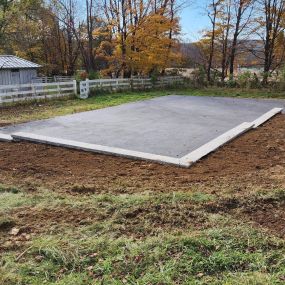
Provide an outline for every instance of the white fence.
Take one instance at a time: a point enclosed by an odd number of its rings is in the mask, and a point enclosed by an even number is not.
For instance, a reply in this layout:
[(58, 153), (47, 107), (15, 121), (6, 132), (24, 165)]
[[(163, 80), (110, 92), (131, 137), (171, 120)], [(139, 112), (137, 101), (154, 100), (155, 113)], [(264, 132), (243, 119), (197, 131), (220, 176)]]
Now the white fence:
[[(77, 95), (77, 84), (75, 80), (67, 81), (44, 83), (36, 83), (16, 85), (0, 85), (0, 105), (4, 103), (28, 100), (52, 98), (73, 95)], [(80, 81), (80, 98), (87, 98), (91, 89), (95, 89), (110, 90), (114, 91), (119, 90), (126, 90), (147, 89), (172, 85), (178, 83), (183, 83), (183, 77), (177, 76), (170, 76), (166, 77), (161, 77), (154, 81), (149, 78), (105, 79), (92, 80)]]
[(4, 103), (28, 100), (41, 99), (59, 97), (72, 95), (77, 93), (77, 87), (76, 82), (75, 80), (66, 82), (42, 83), (36, 83), (16, 85), (0, 85), (0, 104)]
[(74, 80), (75, 78), (72, 76), (49, 76), (51, 77), (46, 76), (42, 76), (40, 77), (36, 77), (32, 79), (32, 82), (35, 83), (45, 83), (62, 82), (69, 82)]
[(165, 77), (161, 77), (154, 81), (150, 78), (130, 78), (108, 79), (101, 79), (81, 81), (80, 84), (80, 98), (87, 98), (91, 89), (112, 90), (117, 91), (115, 90), (138, 89), (147, 89), (161, 87), (175, 84), (179, 83), (183, 83), (184, 79), (180, 76), (169, 76)]

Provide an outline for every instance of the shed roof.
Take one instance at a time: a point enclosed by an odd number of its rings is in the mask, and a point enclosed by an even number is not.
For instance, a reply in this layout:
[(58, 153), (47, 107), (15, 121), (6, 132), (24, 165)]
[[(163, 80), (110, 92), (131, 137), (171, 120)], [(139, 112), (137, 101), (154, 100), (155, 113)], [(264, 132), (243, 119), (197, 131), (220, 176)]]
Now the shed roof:
[(2, 69), (21, 68), (38, 68), (42, 66), (30, 61), (20, 58), (16, 56), (10, 55), (0, 55), (0, 70)]

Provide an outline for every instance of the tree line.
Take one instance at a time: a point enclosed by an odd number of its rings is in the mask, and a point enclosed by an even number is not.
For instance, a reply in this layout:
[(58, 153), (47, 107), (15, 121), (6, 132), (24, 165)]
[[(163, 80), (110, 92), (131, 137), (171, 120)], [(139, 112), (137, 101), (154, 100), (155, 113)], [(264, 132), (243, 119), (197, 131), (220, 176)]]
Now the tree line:
[(89, 77), (95, 76), (100, 71), (103, 76), (111, 76), (116, 77), (121, 76), (128, 77), (134, 75), (147, 75), (162, 71), (174, 61), (179, 61), (179, 54), (175, 49), (177, 45), (180, 28), (178, 16), (179, 4), (177, 0), (50, 0), (46, 1), (40, 0), (0, 0), (0, 53), (15, 54), (42, 64), (44, 73), (48, 75), (59, 74), (73, 75), (79, 68), (87, 72)]
[[(13, 54), (35, 61), (43, 66), (43, 73), (47, 75), (56, 75), (61, 74), (74, 75), (77, 70), (82, 70), (81, 76), (96, 77), (100, 71), (100, 76), (117, 77), (128, 77), (136, 75), (152, 75), (164, 73), (166, 68), (173, 66), (179, 67), (184, 61), (183, 57), (180, 52), (180, 33), (179, 12), (185, 3), (184, 0), (6, 0), (0, 0), (0, 53)], [(199, 50), (199, 56), (194, 59), (205, 72), (207, 81), (212, 82), (218, 77), (221, 82), (233, 78), (237, 67), (247, 63), (250, 54), (251, 61), (263, 69), (262, 82), (266, 85), (270, 76), (284, 65), (285, 49), (285, 0), (208, 0), (206, 11), (210, 28), (206, 28), (201, 39), (195, 43)], [(192, 9), (190, 4), (186, 9)]]
[(267, 85), (269, 76), (284, 65), (285, 47), (285, 39), (284, 35), (285, 23), (285, 0), (209, 0), (207, 8), (207, 13), (211, 28), (204, 31), (203, 37), (197, 44), (200, 50), (208, 81), (211, 82), (217, 74), (222, 82), (227, 78), (233, 78), (235, 69), (238, 64), (247, 64), (243, 61), (249, 60), (249, 54), (251, 54), (251, 62), (253, 62), (263, 70), (262, 82)]

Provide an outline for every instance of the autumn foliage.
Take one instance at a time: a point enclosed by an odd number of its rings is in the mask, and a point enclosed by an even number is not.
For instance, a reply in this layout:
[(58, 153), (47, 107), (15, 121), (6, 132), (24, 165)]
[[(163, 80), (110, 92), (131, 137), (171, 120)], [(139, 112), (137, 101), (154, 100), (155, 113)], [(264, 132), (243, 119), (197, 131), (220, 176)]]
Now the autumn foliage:
[(1, 53), (12, 53), (37, 62), (44, 66), (43, 70), (45, 74), (75, 74), (77, 70), (84, 70), (88, 73), (99, 73), (104, 76), (116, 77), (121, 76), (127, 77), (137, 75), (148, 75), (154, 72), (162, 72), (173, 61), (179, 61), (180, 55), (176, 51), (177, 39), (180, 29), (177, 13), (176, 0), (115, 0), (101, 1), (87, 0), (83, 2), (72, 0), (52, 0), (48, 2), (40, 0), (26, 0), (22, 1), (10, 0), (0, 0), (0, 29)]

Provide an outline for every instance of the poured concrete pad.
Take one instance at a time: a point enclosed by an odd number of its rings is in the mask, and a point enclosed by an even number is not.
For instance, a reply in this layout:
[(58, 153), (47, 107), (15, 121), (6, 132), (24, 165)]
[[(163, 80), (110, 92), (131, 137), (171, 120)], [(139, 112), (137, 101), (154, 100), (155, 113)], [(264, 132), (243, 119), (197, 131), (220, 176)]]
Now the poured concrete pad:
[(7, 134), (4, 134), (0, 133), (0, 141), (9, 142), (13, 140), (12, 136)]
[(177, 158), (181, 158), (205, 144), (244, 122), (252, 122), (275, 107), (284, 107), (284, 101), (270, 100), (239, 99), (210, 97), (176, 96), (172, 95), (108, 108), (59, 117), (12, 126), (0, 128), (0, 133), (12, 134), (17, 132), (21, 132), (61, 139), (116, 148)]

